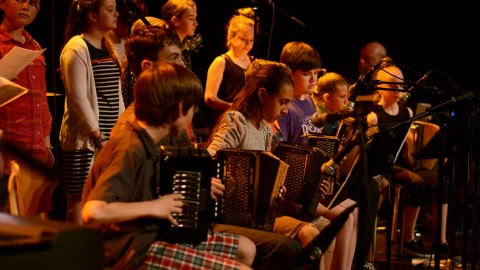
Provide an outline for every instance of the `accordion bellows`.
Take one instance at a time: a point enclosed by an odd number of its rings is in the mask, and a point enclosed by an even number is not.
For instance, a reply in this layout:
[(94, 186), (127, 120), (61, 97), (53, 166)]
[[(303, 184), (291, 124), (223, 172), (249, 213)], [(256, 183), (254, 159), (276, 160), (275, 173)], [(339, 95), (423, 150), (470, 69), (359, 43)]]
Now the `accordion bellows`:
[(285, 201), (282, 208), (282, 213), (291, 216), (297, 217), (303, 220), (310, 220), (315, 214), (318, 204), (323, 197), (320, 193), (320, 185), (323, 180), (321, 170), (322, 165), (329, 160), (325, 153), (317, 147), (309, 146), (286, 142), (280, 142), (273, 151), (273, 153), (288, 164), (289, 168), (285, 185), (287, 191), (285, 195)]
[(278, 208), (281, 198), (280, 190), (284, 183), (288, 168), (288, 165), (277, 157), (268, 152), (255, 150), (227, 149), (223, 149), (216, 152), (216, 174), (218, 178), (222, 179), (226, 189), (225, 195), (222, 200), (218, 203), (215, 212), (217, 222), (251, 228), (272, 231)]

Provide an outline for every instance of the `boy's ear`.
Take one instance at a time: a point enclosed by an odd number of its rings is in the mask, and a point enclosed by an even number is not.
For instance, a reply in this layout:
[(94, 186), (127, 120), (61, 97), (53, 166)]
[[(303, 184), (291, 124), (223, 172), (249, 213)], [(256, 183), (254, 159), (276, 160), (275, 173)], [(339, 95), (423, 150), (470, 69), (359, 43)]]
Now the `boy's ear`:
[(329, 93), (324, 93), (323, 96), (323, 100), (326, 102), (330, 102), (331, 96)]
[(179, 118), (183, 116), (184, 116), (183, 109), (184, 105), (183, 107), (183, 101), (179, 103), (178, 106), (178, 117), (176, 118)]
[(152, 66), (153, 64), (153, 62), (149, 60), (144, 59), (143, 61), (142, 59), (141, 66), (142, 70), (144, 70)]

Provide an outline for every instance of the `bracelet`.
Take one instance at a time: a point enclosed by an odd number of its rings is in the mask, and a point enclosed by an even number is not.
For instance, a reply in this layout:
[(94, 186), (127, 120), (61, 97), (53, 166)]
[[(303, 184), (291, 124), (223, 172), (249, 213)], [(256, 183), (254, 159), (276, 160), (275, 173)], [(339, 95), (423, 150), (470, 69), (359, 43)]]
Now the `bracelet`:
[(93, 139), (95, 145), (97, 145), (103, 142), (107, 141), (107, 139), (104, 135), (104, 134), (101, 133), (100, 136)]

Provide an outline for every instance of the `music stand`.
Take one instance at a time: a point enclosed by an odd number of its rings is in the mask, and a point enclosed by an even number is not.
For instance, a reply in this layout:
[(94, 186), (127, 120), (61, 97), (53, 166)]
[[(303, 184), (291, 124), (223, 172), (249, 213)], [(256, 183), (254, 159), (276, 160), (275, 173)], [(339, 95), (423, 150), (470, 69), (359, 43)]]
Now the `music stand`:
[[(390, 176), (392, 168), (401, 152), (406, 139), (413, 122), (407, 122), (400, 124), (390, 123), (386, 123), (389, 127), (375, 134), (374, 135), (370, 142), (371, 148), (370, 153), (380, 153), (380, 155), (377, 162), (369, 162), (369, 173), (373, 176), (383, 175), (383, 174), (388, 172)], [(389, 218), (387, 223), (386, 248), (386, 269), (390, 269), (391, 259), (391, 234), (392, 228), (396, 224), (392, 224), (392, 220)], [(391, 189), (392, 185), (390, 183), (388, 189), (389, 187), (387, 199), (388, 206), (387, 214), (390, 218), (392, 214)], [(391, 182), (391, 177), (389, 177), (389, 182)]]
[[(441, 234), (439, 226), (441, 219), (442, 210), (440, 205), (442, 197), (441, 187), (443, 186), (444, 172), (444, 167), (443, 162), (438, 162), (437, 195), (437, 216), (435, 221), (437, 225), (435, 233), (435, 263), (434, 270), (440, 270), (440, 238)], [(411, 118), (404, 122), (397, 124), (397, 126), (408, 122), (412, 122), (419, 119), (435, 114), (442, 109), (469, 98), (473, 96), (475, 92), (471, 91), (456, 97), (453, 97), (449, 100), (432, 108), (428, 111), (417, 115)], [(444, 125), (440, 125), (440, 129), (438, 132), (440, 138), (435, 140), (440, 140), (440, 147), (437, 148), (440, 150), (438, 157), (439, 161), (443, 161), (445, 157), (445, 134)]]
[(443, 145), (442, 144), (442, 136), (439, 129), (439, 132), (436, 132), (435, 134), (425, 147), (418, 152), (416, 153), (412, 153), (412, 156), (417, 159), (435, 159), (439, 157), (441, 153)]
[[(436, 226), (434, 241), (435, 259), (434, 257), (435, 262), (434, 269), (436, 270), (440, 269), (440, 248), (441, 230), (442, 208), (443, 194), (442, 190), (445, 184), (444, 169), (444, 163), (443, 161), (447, 155), (446, 154), (446, 137), (445, 124), (440, 124), (439, 126), (440, 128), (428, 144), (418, 153), (414, 157), (417, 159), (438, 159), (437, 174), (437, 186), (436, 190), (437, 202), (437, 211), (435, 220)], [(447, 198), (447, 202), (449, 205), (449, 201)]]

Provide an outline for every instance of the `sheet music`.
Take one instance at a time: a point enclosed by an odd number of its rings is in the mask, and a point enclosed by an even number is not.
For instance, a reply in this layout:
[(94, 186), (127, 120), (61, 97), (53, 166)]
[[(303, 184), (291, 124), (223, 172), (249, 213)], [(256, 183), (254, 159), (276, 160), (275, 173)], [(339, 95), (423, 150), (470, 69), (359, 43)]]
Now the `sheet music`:
[(19, 73), (30, 64), (45, 51), (45, 49), (39, 50), (31, 50), (15, 46), (12, 50), (5, 55), (0, 61), (0, 107), (8, 103), (26, 93), (29, 90), (11, 81), (16, 78)]
[(2, 77), (0, 77), (0, 107), (12, 101), (26, 93), (27, 93), (28, 89), (10, 81)]
[(9, 80), (13, 80), (17, 75), (35, 59), (43, 53), (47, 49), (37, 50), (30, 50), (16, 46), (0, 60), (0, 77), (3, 77)]

